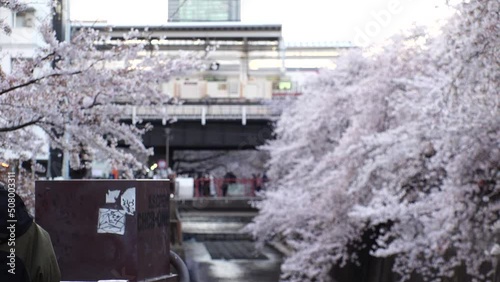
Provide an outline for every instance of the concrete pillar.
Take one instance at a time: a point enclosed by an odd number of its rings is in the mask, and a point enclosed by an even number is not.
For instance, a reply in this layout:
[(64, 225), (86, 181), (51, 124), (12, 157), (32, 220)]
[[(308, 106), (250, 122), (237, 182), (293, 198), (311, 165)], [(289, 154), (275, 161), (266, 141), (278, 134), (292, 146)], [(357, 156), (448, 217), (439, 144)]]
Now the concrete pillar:
[(247, 38), (244, 38), (243, 48), (242, 51), (242, 55), (240, 61), (240, 83), (245, 84), (247, 83), (249, 74), (248, 73), (249, 69), (248, 50), (248, 42)]
[(242, 106), (242, 125), (246, 125), (247, 123), (247, 114), (246, 110), (247, 110), (246, 106)]
[(281, 66), (280, 73), (281, 77), (284, 77), (286, 74), (286, 63), (285, 65), (286, 59), (286, 46), (284, 41), (283, 38), (280, 38), (279, 45), (279, 54), (281, 61)]

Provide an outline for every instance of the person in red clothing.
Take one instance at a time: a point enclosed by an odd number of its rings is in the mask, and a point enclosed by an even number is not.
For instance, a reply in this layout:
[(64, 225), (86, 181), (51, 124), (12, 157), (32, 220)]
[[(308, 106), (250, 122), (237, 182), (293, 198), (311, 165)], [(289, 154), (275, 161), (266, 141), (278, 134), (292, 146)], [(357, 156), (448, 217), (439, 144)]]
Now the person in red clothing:
[(118, 179), (119, 177), (119, 171), (117, 169), (113, 169), (111, 173), (113, 177), (113, 179)]

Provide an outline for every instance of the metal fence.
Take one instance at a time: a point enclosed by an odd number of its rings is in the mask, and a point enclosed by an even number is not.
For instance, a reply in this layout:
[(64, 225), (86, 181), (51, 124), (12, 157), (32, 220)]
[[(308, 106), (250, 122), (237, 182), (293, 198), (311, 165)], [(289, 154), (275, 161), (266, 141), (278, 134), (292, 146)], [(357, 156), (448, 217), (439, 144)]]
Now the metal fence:
[(239, 178), (235, 179), (221, 178), (197, 178), (194, 182), (194, 198), (209, 197), (255, 197), (259, 191), (265, 188), (266, 181), (261, 178)]

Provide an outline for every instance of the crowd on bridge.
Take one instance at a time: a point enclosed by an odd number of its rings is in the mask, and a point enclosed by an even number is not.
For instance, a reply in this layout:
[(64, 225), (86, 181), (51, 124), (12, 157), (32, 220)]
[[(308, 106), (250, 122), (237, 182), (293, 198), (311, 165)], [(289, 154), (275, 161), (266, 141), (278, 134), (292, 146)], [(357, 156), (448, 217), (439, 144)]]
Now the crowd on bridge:
[(252, 178), (237, 177), (233, 172), (229, 171), (221, 178), (216, 178), (212, 175), (208, 173), (199, 173), (195, 180), (195, 197), (210, 197), (243, 196), (255, 196), (266, 187), (266, 185), (269, 180), (266, 174), (252, 174)]

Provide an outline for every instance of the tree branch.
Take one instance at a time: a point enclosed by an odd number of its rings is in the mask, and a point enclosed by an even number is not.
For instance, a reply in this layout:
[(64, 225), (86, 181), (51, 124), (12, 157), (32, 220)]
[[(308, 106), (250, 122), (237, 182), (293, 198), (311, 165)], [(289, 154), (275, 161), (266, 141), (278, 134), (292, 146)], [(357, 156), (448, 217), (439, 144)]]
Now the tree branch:
[(8, 93), (23, 87), (25, 87), (43, 80), (46, 79), (53, 77), (58, 77), (67, 75), (69, 76), (73, 75), (80, 74), (84, 71), (82, 71), (82, 70), (69, 73), (63, 74), (65, 73), (56, 73), (45, 76), (30, 80), (24, 83), (5, 89), (1, 90), (0, 92), (0, 96)]
[(18, 130), (28, 126), (33, 125), (37, 123), (43, 119), (43, 117), (39, 117), (39, 118), (32, 120), (32, 121), (21, 124), (15, 126), (7, 127), (0, 128), (0, 132), (8, 132)]
[(34, 79), (28, 81), (19, 85), (12, 87), (6, 89), (0, 90), (0, 96), (4, 94), (8, 93), (20, 88), (25, 87), (27, 86), (52, 77), (70, 76), (84, 73), (87, 70), (91, 68), (97, 64), (98, 63), (102, 61), (102, 59), (98, 59), (100, 60), (97, 60), (91, 64), (85, 69), (72, 72), (64, 73), (55, 73), (44, 76)]

